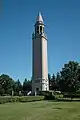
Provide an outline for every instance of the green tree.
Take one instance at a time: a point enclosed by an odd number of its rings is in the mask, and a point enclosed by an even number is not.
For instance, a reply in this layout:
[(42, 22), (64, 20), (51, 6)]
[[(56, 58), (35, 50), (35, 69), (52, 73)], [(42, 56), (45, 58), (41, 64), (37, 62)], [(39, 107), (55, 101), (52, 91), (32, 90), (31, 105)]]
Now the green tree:
[(19, 82), (19, 78), (15, 83), (14, 85), (14, 89), (15, 95), (17, 95), (21, 94), (22, 90), (22, 85), (20, 81)]
[(16, 92), (22, 91), (22, 86), (20, 81), (19, 80), (19, 79), (15, 82)]
[(0, 83), (0, 95), (4, 95), (4, 89)]
[(58, 78), (59, 74), (58, 72), (56, 77), (54, 74), (54, 72), (51, 78), (52, 86), (52, 90), (59, 90), (58, 83)]
[(23, 91), (27, 91), (27, 80), (26, 77), (23, 83)]
[(51, 76), (48, 72), (48, 76), (49, 84), (49, 88), (51, 91), (52, 87), (51, 78)]
[(28, 92), (32, 90), (32, 80), (27, 80), (26, 78), (23, 83), (23, 91), (27, 91)]
[(56, 89), (59, 90), (60, 90), (59, 81), (61, 80), (61, 76), (59, 72), (57, 72), (56, 77)]
[(79, 67), (80, 69), (79, 64), (78, 62), (71, 61), (70, 60), (68, 64), (64, 64), (64, 69), (63, 67), (61, 73), (60, 71), (61, 77), (59, 83), (59, 84), (61, 91), (68, 92), (76, 92), (80, 87), (80, 71)]
[(52, 90), (57, 90), (57, 86), (56, 79), (54, 74), (53, 72), (52, 78), (50, 74), (48, 74), (49, 85), (49, 89)]
[(50, 81), (51, 80), (51, 76), (48, 72), (48, 80)]
[(7, 75), (3, 74), (0, 76), (0, 92), (1, 94), (5, 94), (10, 95), (13, 89), (14, 80)]

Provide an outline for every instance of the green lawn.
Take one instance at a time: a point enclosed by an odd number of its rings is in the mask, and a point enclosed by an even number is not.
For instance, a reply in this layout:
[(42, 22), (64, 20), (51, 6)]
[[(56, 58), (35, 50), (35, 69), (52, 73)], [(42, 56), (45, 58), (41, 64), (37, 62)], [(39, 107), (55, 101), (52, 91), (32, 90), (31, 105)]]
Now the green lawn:
[(80, 102), (58, 102), (38, 101), (39, 102), (35, 102), (19, 103), (12, 103), (0, 104), (0, 120), (80, 120)]

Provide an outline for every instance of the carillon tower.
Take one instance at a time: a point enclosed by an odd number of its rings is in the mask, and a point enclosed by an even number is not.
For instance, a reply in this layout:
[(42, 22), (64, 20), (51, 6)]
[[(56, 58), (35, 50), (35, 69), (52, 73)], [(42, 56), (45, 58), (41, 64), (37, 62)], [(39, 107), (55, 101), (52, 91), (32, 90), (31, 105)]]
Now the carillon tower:
[(39, 91), (49, 91), (49, 87), (48, 74), (48, 68), (47, 53), (47, 37), (45, 33), (45, 29), (44, 31), (45, 26), (40, 12), (39, 11), (35, 24), (34, 28), (35, 27), (34, 33), (32, 35), (32, 45), (33, 49), (32, 49), (33, 51), (32, 56), (33, 54), (32, 59), (32, 93), (38, 94)]

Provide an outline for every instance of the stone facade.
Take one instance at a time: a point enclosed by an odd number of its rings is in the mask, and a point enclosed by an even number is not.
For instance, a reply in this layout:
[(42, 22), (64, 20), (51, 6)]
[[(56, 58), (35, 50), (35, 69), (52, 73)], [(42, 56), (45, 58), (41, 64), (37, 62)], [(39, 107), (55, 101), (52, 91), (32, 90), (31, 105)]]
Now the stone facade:
[(48, 74), (48, 68), (47, 53), (47, 38), (44, 32), (44, 25), (42, 17), (40, 13), (39, 14), (37, 17), (37, 19), (35, 25), (35, 31), (32, 35), (32, 48), (33, 46), (32, 52), (32, 56), (33, 54), (32, 59), (33, 59), (32, 64), (33, 65), (32, 68), (32, 93), (34, 94), (35, 92), (38, 93), (38, 91), (48, 91), (49, 89)]

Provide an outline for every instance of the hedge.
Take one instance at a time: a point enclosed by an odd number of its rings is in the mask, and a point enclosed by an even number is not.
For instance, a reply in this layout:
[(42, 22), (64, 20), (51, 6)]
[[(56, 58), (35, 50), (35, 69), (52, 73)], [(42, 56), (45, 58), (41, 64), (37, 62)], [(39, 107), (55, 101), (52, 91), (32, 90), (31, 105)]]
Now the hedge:
[(0, 99), (0, 104), (11, 102), (26, 102), (37, 101), (44, 100), (44, 96), (20, 96), (22, 97), (16, 96), (11, 97), (13, 96), (1, 96)]
[(64, 93), (63, 96), (65, 98), (80, 98), (80, 93)]

